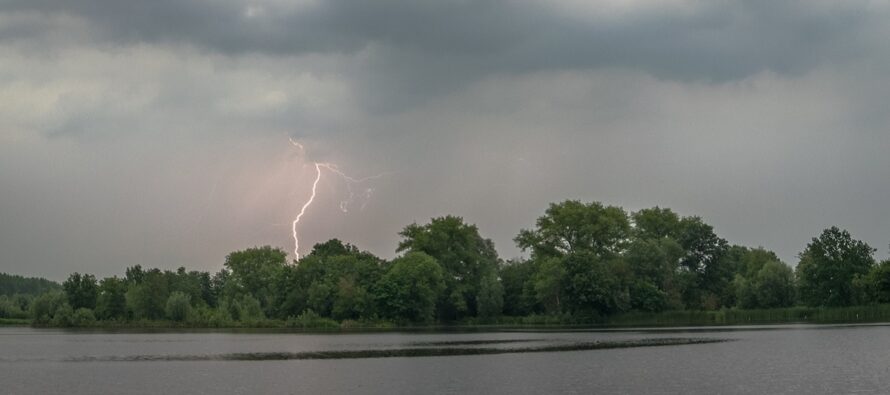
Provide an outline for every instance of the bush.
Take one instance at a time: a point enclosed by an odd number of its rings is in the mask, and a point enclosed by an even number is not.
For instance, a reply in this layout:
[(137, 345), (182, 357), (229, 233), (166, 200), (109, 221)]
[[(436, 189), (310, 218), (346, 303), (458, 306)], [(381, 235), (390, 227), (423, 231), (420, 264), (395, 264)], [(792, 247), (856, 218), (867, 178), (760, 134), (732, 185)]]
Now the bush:
[(220, 327), (231, 326), (232, 322), (227, 311), (215, 308), (210, 308), (206, 306), (198, 306), (200, 307), (193, 308), (189, 314), (187, 319), (190, 324), (198, 326), (215, 327)]
[(90, 326), (96, 324), (96, 318), (93, 311), (87, 308), (81, 308), (76, 310), (75, 310), (71, 321), (72, 326)]
[(288, 327), (307, 329), (339, 329), (340, 325), (338, 322), (331, 319), (322, 317), (312, 310), (307, 310), (298, 316), (294, 317), (292, 316), (288, 318), (285, 324)]
[(31, 316), (35, 324), (49, 324), (54, 318), (58, 309), (63, 305), (67, 305), (65, 294), (59, 291), (45, 293), (39, 296), (31, 303), (30, 310)]
[(340, 329), (390, 329), (395, 328), (396, 324), (391, 321), (383, 320), (376, 317), (358, 320), (345, 320), (340, 323)]
[(17, 318), (19, 319), (28, 317), (27, 315), (21, 308), (13, 299), (8, 297), (4, 295), (0, 295), (0, 318)]
[(74, 320), (75, 320), (73, 308), (66, 302), (59, 306), (56, 310), (53, 315), (52, 320), (50, 321), (53, 326), (65, 327), (69, 327), (74, 325)]

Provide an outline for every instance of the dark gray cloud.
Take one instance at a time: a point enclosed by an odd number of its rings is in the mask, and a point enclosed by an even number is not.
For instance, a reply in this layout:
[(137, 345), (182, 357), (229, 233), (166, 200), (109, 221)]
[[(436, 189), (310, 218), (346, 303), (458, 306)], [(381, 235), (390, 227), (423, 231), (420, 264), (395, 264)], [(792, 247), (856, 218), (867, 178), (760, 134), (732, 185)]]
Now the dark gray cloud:
[[(307, 197), (315, 160), (333, 162), (355, 177), (390, 172), (369, 185), (374, 190), (364, 209), (341, 213), (339, 203), (350, 191), (331, 175), (321, 181), (318, 200), (302, 222), (303, 247), (336, 236), (387, 257), (393, 256), (400, 227), (438, 215), (456, 214), (478, 224), (506, 258), (520, 254), (510, 241), (520, 228), (531, 226), (549, 202), (570, 198), (603, 201), (633, 210), (654, 205), (671, 207), (685, 215), (700, 215), (730, 241), (774, 249), (791, 264), (808, 239), (829, 225), (842, 225), (884, 252), (890, 230), (886, 207), (890, 174), (888, 116), (888, 7), (873, 2), (672, 0), (655, 4), (642, 1), (374, 1), (197, 1), (10, 0), (0, 3), (0, 270), (62, 278), (71, 271), (119, 274), (126, 265), (218, 269), (226, 252), (258, 244), (291, 247), (289, 223)], [(287, 142), (289, 135), (308, 147), (303, 155)]]
[[(674, 7), (666, 6), (636, 7), (619, 16), (597, 11), (594, 2), (587, 13), (550, 3), (523, 1), (383, 1), (361, 2), (338, 0), (311, 2), (297, 6), (265, 2), (174, 0), (127, 2), (108, 0), (12, 0), (0, 5), (0, 12), (38, 12), (48, 15), (68, 15), (84, 19), (91, 32), (91, 39), (124, 45), (142, 43), (185, 45), (228, 54), (259, 53), (274, 56), (291, 56), (312, 53), (354, 54), (367, 50), (367, 56), (356, 60), (364, 103), (374, 109), (397, 109), (497, 73), (614, 68), (639, 70), (662, 78), (690, 81), (719, 82), (743, 78), (764, 71), (799, 74), (822, 64), (864, 54), (870, 45), (867, 28), (883, 20), (886, 12), (875, 12), (866, 6), (796, 1), (697, 2)], [(35, 33), (32, 23), (4, 36), (11, 39)]]

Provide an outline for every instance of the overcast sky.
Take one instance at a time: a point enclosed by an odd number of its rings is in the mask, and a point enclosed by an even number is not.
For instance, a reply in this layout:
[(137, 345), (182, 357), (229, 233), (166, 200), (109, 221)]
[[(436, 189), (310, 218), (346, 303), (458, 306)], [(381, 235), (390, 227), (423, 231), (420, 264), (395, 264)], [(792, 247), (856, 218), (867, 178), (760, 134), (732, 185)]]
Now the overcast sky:
[[(334, 163), (355, 179), (385, 173), (376, 179), (353, 185), (325, 170), (314, 202), (299, 225), (303, 253), (314, 243), (336, 237), (385, 257), (393, 257), (401, 227), (447, 213), (462, 216), (493, 240), (504, 259), (521, 255), (511, 240), (521, 228), (531, 227), (549, 203), (566, 199), (596, 200), (633, 210), (659, 205), (686, 215), (699, 215), (732, 243), (769, 248), (793, 266), (807, 241), (834, 224), (871, 244), (885, 258), (890, 240), (890, 45), (890, 4), (885, 1), (709, 1), (565, 0), (539, 1), (153, 0), (7, 0), (0, 2), (0, 271), (62, 280), (74, 270), (109, 277), (132, 265), (217, 271), (228, 252), (265, 243), (292, 250), (291, 221), (308, 198), (315, 175), (314, 161)], [(303, 143), (304, 152), (292, 145), (288, 137)]]

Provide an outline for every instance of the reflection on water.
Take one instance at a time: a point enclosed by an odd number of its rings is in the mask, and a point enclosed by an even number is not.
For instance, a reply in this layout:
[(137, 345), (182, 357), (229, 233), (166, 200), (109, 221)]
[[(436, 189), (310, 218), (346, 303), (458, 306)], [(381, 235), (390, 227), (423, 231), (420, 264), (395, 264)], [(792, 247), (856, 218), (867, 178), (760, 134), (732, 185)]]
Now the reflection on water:
[[(667, 346), (714, 343), (728, 341), (724, 339), (702, 338), (657, 338), (653, 339), (556, 344), (534, 347), (490, 348), (477, 347), (473, 348), (448, 347), (434, 348), (407, 348), (302, 352), (264, 352), (194, 355), (141, 355), (119, 356), (85, 356), (66, 358), (66, 362), (92, 362), (161, 361), (267, 361), (380, 358), (482, 355), (523, 353), (554, 352), (598, 350), (621, 348)], [(500, 341), (476, 341), (430, 342), (426, 344), (443, 344), (447, 345), (464, 344), (509, 343), (522, 342), (525, 340), (504, 340)]]
[(410, 342), (406, 344), (414, 346), (429, 346), (433, 347), (440, 346), (478, 345), (506, 344), (519, 343), (537, 341), (542, 341), (545, 339), (506, 339), (502, 340), (473, 340), (451, 341), (440, 341), (418, 342)]

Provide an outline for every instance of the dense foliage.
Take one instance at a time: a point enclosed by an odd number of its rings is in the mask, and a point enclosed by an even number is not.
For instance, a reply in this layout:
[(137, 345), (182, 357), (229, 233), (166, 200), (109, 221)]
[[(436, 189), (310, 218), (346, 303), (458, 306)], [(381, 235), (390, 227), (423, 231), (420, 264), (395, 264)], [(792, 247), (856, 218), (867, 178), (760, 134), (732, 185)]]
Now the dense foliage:
[(61, 290), (61, 286), (55, 282), (41, 278), (27, 278), (22, 276), (0, 273), (0, 295), (12, 296), (17, 294), (26, 295), (36, 295), (51, 291)]
[[(503, 262), (497, 255), (492, 241), (481, 236), (477, 227), (456, 216), (435, 217), (427, 224), (410, 224), (400, 233), (399, 256), (390, 262), (335, 239), (315, 245), (311, 252), (298, 261), (288, 262), (285, 251), (267, 245), (229, 253), (218, 273), (178, 270), (143, 269), (140, 265), (126, 268), (124, 276), (99, 279), (89, 274), (72, 273), (61, 286), (48, 281), (0, 274), (0, 318), (31, 318), (36, 324), (67, 326), (90, 325), (135, 325), (162, 322), (179, 325), (219, 326), (238, 325), (284, 325), (303, 328), (330, 328), (364, 325), (493, 322), (511, 316), (544, 322), (601, 322), (609, 317), (685, 317), (695, 312), (764, 311), (795, 306), (830, 307), (890, 303), (890, 261), (875, 263), (874, 249), (837, 227), (828, 228), (805, 247), (795, 271), (769, 250), (729, 244), (699, 217), (683, 217), (666, 208), (655, 207), (630, 213), (619, 207), (570, 200), (550, 205), (532, 229), (522, 229), (514, 240), (530, 257)], [(706, 317), (735, 317), (734, 313), (722, 313)]]

